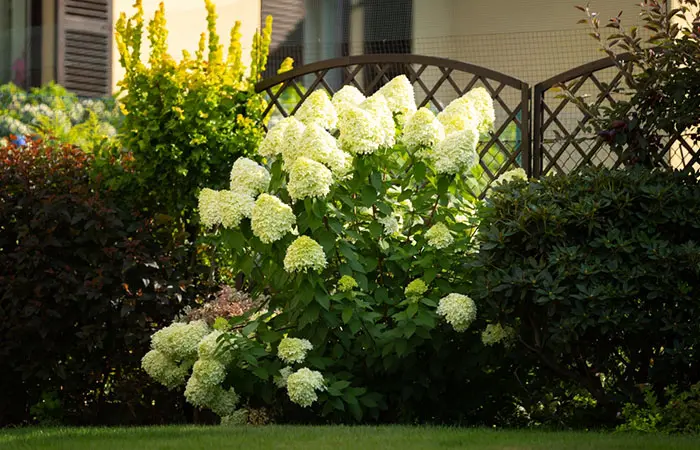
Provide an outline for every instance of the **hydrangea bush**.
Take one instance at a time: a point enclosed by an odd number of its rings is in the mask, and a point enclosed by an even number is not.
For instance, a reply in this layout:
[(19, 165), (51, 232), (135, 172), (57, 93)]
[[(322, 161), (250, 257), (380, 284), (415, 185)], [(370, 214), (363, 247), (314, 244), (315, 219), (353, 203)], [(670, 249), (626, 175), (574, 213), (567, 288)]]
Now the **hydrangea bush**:
[[(369, 99), (352, 86), (344, 87), (331, 98), (325, 91), (314, 91), (293, 116), (281, 120), (270, 130), (257, 151), (264, 165), (243, 157), (233, 162), (229, 190), (204, 189), (198, 198), (202, 223), (218, 238), (220, 251), (232, 252), (232, 272), (243, 274), (243, 289), (269, 299), (253, 314), (231, 319), (227, 331), (219, 338), (221, 348), (231, 359), (223, 386), (234, 386), (239, 395), (271, 402), (277, 399), (303, 408), (317, 408), (317, 413), (350, 413), (358, 420), (366, 414), (376, 418), (381, 409), (391, 408), (396, 393), (385, 390), (385, 381), (421, 364), (419, 354), (448, 346), (469, 328), (477, 317), (477, 307), (468, 294), (469, 272), (457, 262), (472, 251), (474, 199), (466, 188), (473, 183), (472, 168), (478, 163), (479, 137), (492, 129), (494, 120), (493, 105), (486, 91), (478, 87), (445, 107), (437, 116), (427, 108), (416, 109), (413, 87), (404, 75), (393, 79)], [(472, 329), (480, 342), (480, 330)], [(386, 388), (397, 390), (396, 382)]]

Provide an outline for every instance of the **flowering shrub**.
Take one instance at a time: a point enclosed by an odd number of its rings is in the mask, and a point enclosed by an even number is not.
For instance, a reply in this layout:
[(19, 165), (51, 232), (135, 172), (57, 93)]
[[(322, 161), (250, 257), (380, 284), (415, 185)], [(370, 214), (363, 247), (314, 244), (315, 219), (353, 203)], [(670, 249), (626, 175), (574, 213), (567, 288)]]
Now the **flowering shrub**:
[[(438, 117), (426, 109), (416, 110), (412, 86), (405, 77), (397, 77), (368, 99), (352, 87), (345, 87), (331, 98), (323, 91), (314, 92), (293, 117), (285, 118), (271, 128), (259, 148), (260, 166), (243, 159), (234, 161), (228, 190), (206, 190), (198, 197), (201, 220), (216, 230), (220, 251), (232, 253), (230, 271), (243, 274), (243, 288), (255, 294), (268, 294), (268, 299), (255, 315), (232, 319), (221, 339), (222, 350), (232, 358), (225, 384), (250, 401), (293, 403), (325, 415), (349, 413), (359, 420), (366, 414), (377, 419), (382, 408), (397, 416), (409, 401), (418, 401), (438, 392), (418, 387), (427, 371), (421, 356), (456, 351), (464, 333), (476, 319), (476, 305), (465, 293), (469, 283), (469, 271), (456, 263), (471, 251), (473, 198), (465, 192), (478, 157), (479, 134), (493, 126), (493, 112), (484, 90), (477, 89), (452, 103)], [(475, 345), (482, 345), (476, 327), (473, 333)], [(403, 385), (397, 379), (417, 377)], [(225, 224), (226, 214), (237, 218)], [(405, 386), (416, 386), (415, 391), (405, 391)]]
[(92, 152), (97, 146), (115, 137), (122, 118), (115, 101), (111, 98), (103, 99), (81, 99), (60, 86), (51, 83), (41, 88), (34, 88), (28, 93), (11, 84), (0, 86), (0, 139), (13, 135), (23, 137), (33, 135), (61, 144), (75, 145), (88, 152)]

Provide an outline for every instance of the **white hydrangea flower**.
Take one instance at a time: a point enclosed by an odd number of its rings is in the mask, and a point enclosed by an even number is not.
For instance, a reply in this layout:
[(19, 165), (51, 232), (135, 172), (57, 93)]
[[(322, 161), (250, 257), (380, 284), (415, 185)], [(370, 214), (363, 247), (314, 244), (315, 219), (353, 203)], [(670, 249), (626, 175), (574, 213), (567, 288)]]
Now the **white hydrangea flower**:
[(307, 368), (303, 368), (289, 375), (287, 379), (287, 389), (288, 395), (291, 401), (303, 407), (310, 407), (318, 398), (316, 391), (325, 389), (325, 384), (323, 376), (320, 372), (312, 371)]
[(338, 281), (337, 288), (339, 292), (348, 292), (358, 287), (357, 281), (351, 276), (347, 275), (343, 275)]
[(379, 93), (376, 93), (365, 100), (360, 106), (363, 109), (371, 113), (374, 119), (378, 123), (383, 135), (382, 146), (388, 148), (395, 145), (396, 127), (391, 110), (385, 97)]
[(434, 225), (426, 232), (425, 236), (427, 241), (429, 245), (437, 249), (443, 249), (448, 247), (455, 241), (448, 227), (443, 223), (441, 222)]
[(330, 133), (320, 126), (316, 124), (312, 124), (307, 126), (300, 143), (300, 147), (304, 149), (304, 156), (308, 158), (324, 164), (331, 169), (333, 173), (339, 176), (345, 175), (350, 170), (350, 165), (351, 157), (340, 149), (336, 140)]
[(206, 383), (205, 381), (195, 376), (190, 376), (185, 389), (184, 394), (186, 401), (196, 407), (202, 408), (203, 407), (207, 407), (212, 403), (218, 392), (216, 388), (220, 388), (219, 386)]
[(516, 168), (508, 171), (502, 174), (497, 178), (493, 182), (491, 186), (495, 187), (508, 182), (516, 180), (523, 180), (527, 181), (527, 175), (524, 169), (520, 168)]
[(385, 138), (385, 133), (381, 127), (379, 122), (374, 117), (372, 113), (361, 108), (349, 104), (342, 112), (338, 123), (340, 132), (339, 143), (341, 149), (353, 155), (358, 154), (370, 154), (374, 152), (383, 145)]
[(346, 85), (334, 94), (332, 98), (332, 102), (340, 116), (340, 111), (343, 107), (343, 104), (360, 105), (366, 98), (357, 88), (351, 85)]
[(260, 144), (257, 151), (262, 156), (268, 158), (274, 157), (280, 154), (285, 144), (285, 137), (286, 130), (290, 123), (298, 120), (293, 117), (288, 117), (279, 121), (276, 125), (269, 129), (265, 137)]
[(230, 190), (253, 196), (265, 191), (268, 188), (271, 177), (267, 169), (250, 159), (242, 157), (236, 160), (233, 165), (230, 176)]
[(413, 86), (405, 75), (395, 77), (382, 87), (378, 92), (386, 98), (389, 108), (394, 113), (400, 115), (400, 121), (408, 117), (416, 111), (415, 95)]
[(477, 132), (480, 121), (480, 117), (473, 104), (468, 100), (463, 97), (454, 100), (441, 112), (437, 116), (438, 120), (443, 124), (445, 131), (445, 135), (448, 136), (453, 133), (463, 131), (467, 129), (473, 129)]
[(161, 352), (175, 361), (183, 361), (193, 359), (197, 356), (197, 346), (202, 339), (212, 331), (204, 321), (199, 320), (188, 323), (184, 323), (176, 322), (154, 333), (151, 338), (151, 345), (153, 349)]
[(406, 122), (403, 130), (402, 141), (410, 151), (423, 147), (432, 148), (444, 139), (445, 135), (444, 126), (437, 118), (433, 112), (427, 108), (423, 107), (414, 113)]
[(218, 361), (205, 359), (196, 360), (192, 370), (192, 376), (200, 379), (204, 383), (210, 385), (218, 385), (222, 383), (226, 376), (226, 369), (224, 365)]
[(316, 90), (306, 98), (294, 115), (301, 122), (308, 126), (315, 123), (329, 130), (335, 129), (337, 124), (338, 119), (336, 111), (329, 97), (328, 93), (324, 90)]
[(300, 272), (305, 272), (310, 269), (315, 271), (320, 272), (326, 267), (327, 263), (325, 254), (323, 248), (314, 240), (307, 236), (299, 236), (288, 248), (284, 260), (284, 264), (285, 270), (289, 273)]
[(330, 192), (330, 188), (333, 183), (333, 179), (332, 172), (322, 164), (306, 157), (299, 157), (289, 169), (289, 180), (287, 186), (287, 190), (291, 198), (295, 201), (301, 200), (305, 198), (311, 198), (315, 197), (319, 198), (324, 197)]
[(492, 346), (502, 342), (506, 346), (510, 345), (515, 333), (512, 327), (504, 327), (500, 324), (488, 324), (486, 328), (481, 335), (482, 343), (487, 346)]
[(238, 227), (242, 219), (251, 216), (255, 200), (252, 196), (247, 193), (230, 191), (220, 191), (219, 194), (221, 213), (221, 223), (224, 228), (234, 228)]
[(189, 370), (189, 366), (185, 364), (180, 365), (163, 353), (157, 350), (151, 350), (142, 358), (141, 365), (144, 370), (151, 378), (165, 386), (166, 388), (171, 389), (184, 384)]
[(261, 194), (256, 201), (252, 212), (251, 227), (253, 234), (257, 237), (264, 243), (268, 244), (277, 241), (292, 231), (296, 220), (292, 208), (283, 202), (278, 197), (268, 194)]
[(288, 364), (299, 363), (303, 362), (306, 357), (307, 352), (313, 349), (312, 345), (307, 339), (289, 338), (285, 338), (280, 341), (278, 348), (278, 357), (284, 362)]
[(479, 87), (471, 90), (463, 96), (473, 107), (477, 114), (478, 122), (477, 129), (482, 134), (486, 134), (492, 130), (495, 122), (495, 111), (492, 97), (484, 87)]
[(206, 227), (210, 228), (216, 225), (222, 225), (227, 228), (236, 228), (244, 217), (250, 217), (254, 203), (254, 198), (247, 193), (230, 191), (217, 191), (206, 188), (200, 192), (198, 209), (199, 209), (201, 223)]
[(462, 332), (466, 330), (476, 318), (476, 306), (473, 300), (469, 296), (453, 293), (441, 298), (436, 312), (440, 316), (444, 317), (447, 322), (451, 325), (455, 331)]
[(200, 360), (210, 360), (217, 361), (223, 365), (227, 365), (231, 363), (233, 359), (233, 355), (231, 352), (223, 350), (219, 352), (219, 338), (225, 333), (219, 330), (214, 330), (214, 331), (205, 336), (199, 343), (197, 347), (197, 353)]
[(394, 214), (392, 215), (386, 216), (377, 220), (384, 228), (384, 234), (388, 236), (394, 236), (400, 234), (402, 227), (403, 219), (400, 215)]
[(479, 161), (477, 150), (479, 135), (475, 128), (468, 128), (460, 132), (456, 132), (449, 135), (437, 145), (431, 155), (434, 166), (437, 173), (448, 174), (456, 174), (463, 170), (473, 168)]
[(279, 388), (283, 388), (287, 386), (287, 381), (290, 374), (293, 373), (293, 369), (288, 366), (283, 368), (279, 372), (279, 376), (274, 376), (274, 381), (275, 385)]
[(427, 292), (428, 288), (425, 282), (421, 279), (417, 279), (410, 282), (406, 287), (404, 292), (407, 298), (422, 297), (425, 292)]
[(280, 150), (285, 166), (288, 167), (299, 157), (304, 155), (304, 150), (300, 143), (306, 128), (304, 124), (292, 116), (285, 129), (283, 140)]
[(219, 201), (219, 192), (205, 187), (200, 193), (198, 199), (198, 209), (201, 223), (207, 228), (211, 228), (221, 223), (221, 211)]
[(207, 406), (215, 413), (221, 417), (228, 416), (234, 413), (239, 402), (239, 397), (233, 388), (227, 389), (217, 386), (213, 397)]

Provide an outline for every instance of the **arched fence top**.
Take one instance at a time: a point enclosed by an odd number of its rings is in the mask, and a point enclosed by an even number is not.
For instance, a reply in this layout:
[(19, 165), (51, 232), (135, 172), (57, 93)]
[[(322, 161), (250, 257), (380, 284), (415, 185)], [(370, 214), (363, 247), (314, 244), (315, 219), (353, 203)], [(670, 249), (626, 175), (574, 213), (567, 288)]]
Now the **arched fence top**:
[(331, 59), (308, 64), (263, 80), (256, 84), (256, 92), (262, 92), (285, 81), (321, 71), (358, 65), (362, 66), (370, 64), (418, 64), (426, 66), (431, 66), (465, 72), (496, 81), (519, 90), (529, 88), (526, 83), (518, 79), (487, 68), (460, 61), (444, 58), (410, 54), (364, 54)]
[[(535, 85), (535, 90), (538, 92), (543, 92), (563, 83), (566, 83), (581, 77), (586, 76), (605, 69), (616, 66), (611, 57), (606, 57), (574, 68), (559, 74)], [(628, 53), (617, 55), (617, 60), (623, 63), (629, 61), (632, 56)]]
[(480, 147), (480, 164), (477, 170), (479, 188), (475, 190), (474, 195), (482, 195), (489, 184), (500, 175), (511, 168), (520, 167), (530, 171), (530, 115), (529, 111), (530, 89), (528, 84), (514, 77), (486, 68), (460, 61), (438, 57), (410, 54), (365, 54), (332, 59), (308, 64), (263, 80), (256, 84), (256, 92), (265, 94), (268, 98), (268, 103), (263, 115), (273, 114), (278, 118), (293, 115), (315, 89), (324, 89), (331, 94), (341, 86), (352, 85), (366, 95), (371, 95), (385, 83), (395, 76), (403, 73), (414, 87), (418, 107), (429, 107), (442, 112), (445, 103), (460, 97), (476, 87), (484, 87), (493, 100), (496, 119), (493, 130), (482, 136)]

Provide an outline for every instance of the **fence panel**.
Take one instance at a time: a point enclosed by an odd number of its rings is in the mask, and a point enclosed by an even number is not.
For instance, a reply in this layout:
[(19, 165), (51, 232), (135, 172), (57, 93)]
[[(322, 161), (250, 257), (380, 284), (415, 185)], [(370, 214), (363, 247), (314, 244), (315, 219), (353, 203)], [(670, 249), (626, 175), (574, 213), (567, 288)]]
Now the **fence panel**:
[(425, 106), (436, 112), (442, 111), (448, 103), (476, 87), (483, 87), (492, 95), (496, 112), (496, 121), (493, 132), (480, 143), (480, 165), (475, 172), (480, 192), (474, 192), (479, 196), (491, 182), (502, 173), (516, 167), (521, 167), (531, 174), (530, 155), (530, 87), (520, 80), (489, 69), (454, 60), (409, 54), (369, 54), (334, 59), (313, 63), (261, 81), (256, 87), (256, 91), (267, 94), (269, 102), (267, 113), (272, 114), (271, 122), (293, 114), (315, 89), (324, 89), (331, 95), (345, 85), (353, 85), (366, 95), (370, 95), (396, 75), (405, 74), (413, 85), (419, 107)]
[[(610, 106), (632, 93), (627, 90), (619, 91), (624, 82), (624, 74), (609, 57), (575, 68), (535, 85), (533, 96), (533, 128), (532, 151), (533, 176), (538, 177), (553, 173), (568, 173), (587, 166), (618, 168), (624, 164), (620, 156), (609, 147), (606, 142), (598, 137), (589, 125), (591, 118), (583, 113), (575, 104), (561, 94), (563, 85), (578, 97), (585, 96), (593, 103), (599, 106)], [(689, 169), (699, 169), (700, 149), (697, 148), (694, 130), (687, 130), (681, 134), (666, 136), (662, 136), (662, 147), (659, 153), (659, 164), (665, 167), (682, 170)], [(623, 54), (618, 56), (621, 67), (629, 73), (630, 65), (626, 63), (627, 55)]]

